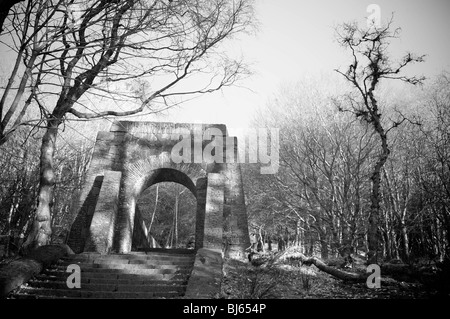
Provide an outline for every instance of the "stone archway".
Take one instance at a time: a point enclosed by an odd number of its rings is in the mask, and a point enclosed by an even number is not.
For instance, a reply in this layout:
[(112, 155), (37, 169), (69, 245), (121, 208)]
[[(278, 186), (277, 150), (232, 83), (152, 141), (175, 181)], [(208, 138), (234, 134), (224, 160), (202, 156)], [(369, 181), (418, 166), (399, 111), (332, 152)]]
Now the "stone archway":
[[(74, 206), (75, 216), (67, 243), (74, 252), (93, 251), (104, 253), (114, 252), (125, 253), (131, 251), (132, 239), (136, 224), (136, 199), (143, 190), (157, 181), (170, 180), (181, 183), (190, 189), (197, 198), (196, 235), (196, 249), (204, 247), (219, 250), (229, 256), (241, 258), (245, 256), (245, 249), (250, 246), (248, 227), (240, 165), (237, 160), (237, 138), (228, 137), (225, 125), (115, 121), (109, 132), (99, 132), (97, 138), (91, 162), (78, 204)], [(174, 160), (173, 151), (180, 142), (180, 138), (198, 152), (183, 152), (183, 162)], [(212, 162), (203, 156), (206, 149), (211, 150), (211, 141), (219, 141), (214, 150), (216, 160)], [(216, 157), (221, 152), (222, 158)], [(214, 137), (209, 133), (214, 131)]]
[(197, 189), (193, 180), (185, 173), (183, 171), (171, 168), (158, 168), (160, 169), (155, 169), (147, 179), (147, 181), (143, 188), (145, 189), (155, 184), (162, 182), (172, 182), (180, 184), (184, 186), (191, 191), (194, 196), (197, 197)]

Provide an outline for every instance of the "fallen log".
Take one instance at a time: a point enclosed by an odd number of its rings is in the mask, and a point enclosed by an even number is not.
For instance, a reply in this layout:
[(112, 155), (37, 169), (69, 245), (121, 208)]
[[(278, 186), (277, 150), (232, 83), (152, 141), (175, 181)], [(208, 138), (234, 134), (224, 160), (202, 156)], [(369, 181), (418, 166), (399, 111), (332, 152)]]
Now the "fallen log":
[(258, 256), (258, 253), (254, 251), (250, 251), (249, 256), (249, 260), (254, 266), (269, 267), (281, 261), (286, 260), (296, 260), (307, 266), (314, 265), (320, 270), (325, 272), (337, 278), (345, 281), (358, 282), (366, 282), (368, 277), (371, 273), (364, 274), (358, 273), (350, 272), (338, 269), (334, 267), (328, 265), (318, 258), (314, 257), (308, 257), (301, 253), (297, 247), (291, 247), (283, 251), (278, 253), (272, 258), (268, 258), (265, 256)]
[[(286, 250), (275, 255), (271, 263), (276, 263), (283, 260), (296, 260), (307, 266), (314, 265), (320, 270), (325, 272), (341, 280), (355, 282), (366, 282), (368, 277), (372, 274), (372, 272), (362, 273), (348, 272), (328, 265), (320, 259), (315, 257), (308, 257), (303, 254), (298, 247), (291, 247)], [(416, 282), (421, 282), (425, 279), (430, 280), (434, 275), (430, 273), (430, 269), (425, 268), (421, 269), (412, 265), (393, 263), (385, 263), (380, 265), (381, 281), (385, 277), (389, 277), (399, 281)]]
[(45, 245), (47, 246), (42, 246), (30, 252), (27, 256), (11, 261), (11, 262), (0, 267), (0, 298), (5, 298), (9, 293), (23, 284), (52, 264), (57, 262), (60, 258), (73, 253), (69, 247), (65, 245)]
[(371, 273), (365, 274), (361, 274), (350, 272), (344, 271), (327, 265), (319, 259), (314, 257), (307, 257), (300, 253), (299, 260), (305, 265), (310, 266), (311, 264), (315, 265), (318, 269), (327, 273), (337, 278), (345, 281), (362, 282), (366, 282), (368, 277)]

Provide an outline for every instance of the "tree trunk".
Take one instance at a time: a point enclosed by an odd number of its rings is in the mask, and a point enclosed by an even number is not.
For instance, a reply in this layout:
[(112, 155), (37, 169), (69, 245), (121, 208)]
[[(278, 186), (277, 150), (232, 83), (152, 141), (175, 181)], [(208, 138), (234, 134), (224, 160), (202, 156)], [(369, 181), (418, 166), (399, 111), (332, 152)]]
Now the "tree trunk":
[(49, 120), (47, 126), (46, 132), (42, 140), (40, 160), (40, 184), (38, 198), (39, 201), (33, 224), (32, 229), (24, 245), (25, 250), (33, 249), (48, 244), (50, 240), (52, 231), (51, 226), (51, 210), (50, 210), (53, 194), (53, 190), (55, 181), (55, 177), (53, 165), (53, 159), (55, 148), (59, 122), (55, 120)]
[(171, 248), (171, 241), (173, 230), (173, 221), (170, 230), (169, 228), (169, 233), (167, 238), (165, 248)]
[(350, 225), (344, 222), (343, 224), (342, 231), (342, 244), (341, 248), (339, 252), (342, 257), (347, 258), (353, 253), (352, 241), (350, 231), (351, 233)]
[(379, 212), (380, 208), (379, 203), (380, 173), (377, 168), (372, 175), (372, 184), (371, 205), (369, 217), (368, 238), (368, 264), (373, 264), (377, 263), (378, 256), (377, 252), (378, 248), (378, 228)]
[(401, 225), (402, 244), (403, 255), (402, 253), (403, 257), (402, 260), (406, 262), (409, 260), (409, 240), (408, 236), (407, 229), (404, 218), (402, 216)]
[(159, 190), (159, 186), (157, 183), (156, 188), (155, 204), (151, 219), (148, 229), (148, 234), (151, 234), (151, 230), (154, 219), (157, 209), (158, 204)]
[(319, 269), (339, 279), (347, 281), (365, 282), (370, 274), (360, 274), (349, 272), (343, 271), (327, 265), (321, 260), (317, 258), (313, 257), (308, 257), (299, 252), (298, 246), (293, 248), (289, 249), (275, 257), (273, 262), (278, 262), (276, 261), (286, 259), (294, 260), (292, 259), (299, 260), (303, 264), (309, 266), (313, 264)]
[(368, 275), (349, 272), (343, 271), (327, 265), (319, 259), (314, 257), (309, 257), (303, 256), (301, 259), (302, 263), (309, 266), (309, 265), (313, 264), (319, 269), (337, 278), (342, 280), (347, 281), (366, 282)]
[(371, 177), (372, 184), (371, 203), (369, 219), (368, 236), (368, 245), (367, 264), (376, 264), (378, 260), (378, 229), (380, 213), (380, 203), (381, 199), (380, 195), (381, 177), (381, 171), (388, 158), (390, 151), (387, 144), (387, 136), (382, 127), (379, 121), (374, 121), (375, 128), (381, 139), (382, 152), (379, 156)]
[(264, 241), (262, 233), (262, 226), (260, 226), (258, 235), (257, 250), (258, 251), (260, 251), (265, 252)]
[(392, 255), (391, 251), (390, 242), (387, 229), (382, 231), (382, 236), (384, 247), (385, 257), (388, 259), (386, 260), (390, 260), (392, 259)]
[(315, 243), (313, 235), (313, 233), (310, 229), (309, 231), (309, 241), (308, 245), (309, 244), (307, 248), (307, 254), (309, 255), (313, 255), (314, 251), (314, 247)]
[(175, 214), (174, 223), (175, 244), (175, 248), (177, 248), (178, 242), (178, 219), (179, 201), (179, 196), (177, 193), (175, 200)]
[(288, 228), (286, 227), (285, 226), (284, 236), (284, 240), (285, 246), (286, 248), (290, 246), (290, 241)]
[(331, 253), (333, 257), (340, 253), (341, 242), (339, 234), (339, 221), (336, 217), (334, 213), (331, 222), (331, 236), (330, 241)]
[(295, 237), (295, 244), (296, 246), (300, 246), (301, 244), (300, 233), (301, 231), (300, 226), (300, 222), (301, 222), (299, 218), (296, 222)]
[(325, 240), (321, 240), (321, 258), (324, 259), (328, 259), (329, 255), (328, 257), (328, 242)]
[(284, 240), (283, 242), (283, 237), (280, 235), (279, 234), (277, 239), (278, 247), (278, 251), (282, 251), (285, 249)]

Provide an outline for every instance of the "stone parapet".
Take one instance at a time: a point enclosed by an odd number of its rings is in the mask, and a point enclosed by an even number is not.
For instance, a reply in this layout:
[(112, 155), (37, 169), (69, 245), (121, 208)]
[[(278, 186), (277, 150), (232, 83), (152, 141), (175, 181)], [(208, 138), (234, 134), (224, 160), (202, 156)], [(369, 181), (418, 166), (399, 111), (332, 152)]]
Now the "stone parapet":
[(223, 258), (221, 249), (219, 250), (203, 248), (198, 250), (195, 258), (194, 267), (190, 277), (188, 283), (185, 295), (185, 298), (192, 299), (210, 299), (219, 297), (220, 292), (222, 277)]

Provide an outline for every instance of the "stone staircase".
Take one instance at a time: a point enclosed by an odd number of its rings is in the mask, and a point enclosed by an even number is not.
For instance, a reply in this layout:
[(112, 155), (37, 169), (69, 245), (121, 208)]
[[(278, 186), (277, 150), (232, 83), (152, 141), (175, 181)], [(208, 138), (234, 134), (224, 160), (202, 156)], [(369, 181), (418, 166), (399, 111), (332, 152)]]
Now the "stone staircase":
[[(58, 263), (48, 268), (24, 285), (10, 297), (12, 298), (31, 299), (90, 298), (122, 299), (127, 298), (178, 298), (183, 296), (186, 290), (187, 282), (192, 271), (195, 257), (195, 251), (186, 249), (170, 249), (154, 248), (143, 251), (132, 252), (128, 254), (115, 254), (103, 255), (96, 253), (84, 253), (73, 255), (60, 259)], [(67, 272), (67, 267), (73, 264), (79, 265), (81, 270), (81, 288), (68, 288), (67, 279), (73, 272)]]

